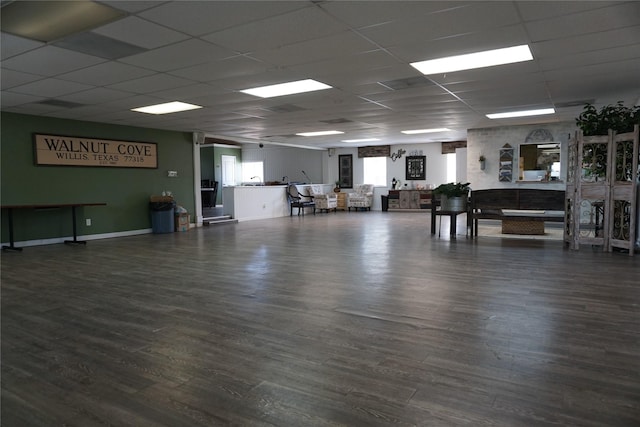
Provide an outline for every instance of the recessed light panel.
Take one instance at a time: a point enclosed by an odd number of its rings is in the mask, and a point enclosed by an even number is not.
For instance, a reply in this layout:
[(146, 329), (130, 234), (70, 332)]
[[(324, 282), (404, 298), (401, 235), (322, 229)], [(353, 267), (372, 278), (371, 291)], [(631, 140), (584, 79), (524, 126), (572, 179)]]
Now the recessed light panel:
[(330, 131), (322, 131), (312, 132), (296, 133), (296, 135), (301, 136), (309, 137), (316, 136), (321, 136), (332, 135), (341, 134), (345, 133), (341, 131), (332, 130)]
[(248, 89), (242, 90), (240, 92), (264, 98), (268, 98), (293, 94), (322, 90), (332, 88), (332, 87), (323, 83), (310, 79), (296, 81)]
[(401, 131), (401, 133), (410, 135), (413, 134), (431, 133), (444, 132), (451, 130), (447, 128), (434, 128), (432, 129), (423, 129), (409, 130), (405, 130)]
[(463, 70), (480, 68), (526, 61), (534, 59), (527, 44), (517, 46), (467, 54), (441, 58), (411, 63), (410, 65), (417, 69), (425, 75), (438, 74)]
[(519, 111), (499, 113), (488, 114), (485, 116), (491, 119), (511, 118), (518, 117), (535, 116), (539, 115), (554, 114), (556, 109), (552, 108), (549, 108), (547, 109), (529, 110), (523, 111)]
[(361, 139), (353, 139), (343, 140), (341, 141), (347, 143), (351, 143), (368, 142), (378, 141), (381, 139), (375, 138), (365, 138)]
[(140, 112), (150, 114), (154, 114), (159, 115), (191, 110), (196, 109), (202, 108), (202, 106), (195, 105), (176, 101), (172, 102), (159, 104), (143, 107), (132, 109), (132, 111)]
[(14, 1), (2, 7), (1, 22), (2, 31), (26, 38), (46, 42), (52, 42), (68, 35), (77, 33), (98, 27), (122, 17), (125, 13), (101, 3), (85, 0), (75, 1)]

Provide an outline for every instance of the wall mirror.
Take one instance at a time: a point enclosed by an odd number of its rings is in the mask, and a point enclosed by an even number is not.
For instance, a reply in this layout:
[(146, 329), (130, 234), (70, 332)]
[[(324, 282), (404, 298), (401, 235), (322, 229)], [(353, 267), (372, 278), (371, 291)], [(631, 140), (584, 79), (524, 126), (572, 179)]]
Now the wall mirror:
[(519, 181), (559, 181), (561, 172), (560, 167), (561, 163), (560, 156), (560, 144), (555, 142), (550, 142), (546, 143), (526, 144), (520, 145), (519, 162)]

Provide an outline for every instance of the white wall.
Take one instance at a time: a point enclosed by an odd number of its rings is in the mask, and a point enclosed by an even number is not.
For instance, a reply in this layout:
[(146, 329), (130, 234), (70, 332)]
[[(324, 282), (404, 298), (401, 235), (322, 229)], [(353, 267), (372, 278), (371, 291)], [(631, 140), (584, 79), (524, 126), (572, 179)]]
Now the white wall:
[[(339, 155), (350, 153), (353, 157), (353, 184), (364, 183), (363, 159), (358, 158), (358, 148), (336, 148), (330, 157), (328, 150), (316, 150), (270, 145), (266, 145), (262, 148), (252, 144), (248, 144), (242, 148), (242, 160), (247, 162), (262, 161), (264, 165), (264, 181), (279, 181), (286, 175), (290, 181), (299, 182), (309, 181), (302, 173), (303, 169), (314, 183), (334, 184), (338, 177), (338, 167)], [(437, 185), (446, 182), (446, 165), (445, 156), (441, 154), (441, 143), (427, 143), (407, 145), (391, 145), (391, 153), (397, 153), (400, 148), (406, 151), (402, 156), (394, 161), (387, 157), (387, 187), (377, 187), (374, 192), (374, 210), (381, 210), (380, 195), (386, 195), (394, 177), (403, 184), (407, 183), (411, 189), (418, 185), (425, 186), (429, 184)], [(406, 156), (421, 151), (426, 158), (426, 179), (422, 181), (406, 181)], [(348, 193), (351, 189), (344, 189)]]
[(287, 176), (289, 181), (296, 182), (309, 182), (302, 172), (304, 170), (313, 183), (330, 183), (335, 181), (329, 180), (327, 181), (323, 172), (323, 157), (328, 155), (326, 151), (305, 149), (270, 145), (266, 145), (262, 148), (252, 144), (243, 146), (242, 151), (242, 158), (243, 162), (253, 162), (262, 161), (264, 165), (264, 181), (281, 181), (284, 176)]
[[(391, 153), (397, 153), (400, 148), (407, 152), (394, 161), (388, 157), (387, 160), (387, 189), (391, 187), (391, 182), (394, 177), (400, 181), (403, 186), (406, 182), (410, 186), (433, 184), (438, 185), (446, 181), (446, 165), (444, 157), (441, 153), (441, 143), (429, 143), (427, 144), (397, 145), (391, 145)], [(344, 154), (352, 154), (353, 158), (353, 184), (364, 183), (363, 159), (358, 157), (358, 150), (355, 148), (336, 148), (334, 155), (328, 158), (327, 182), (335, 182), (338, 177), (338, 156)], [(406, 181), (406, 157), (415, 151), (422, 151), (422, 155), (426, 156), (426, 179), (423, 181)], [(383, 195), (387, 192), (381, 190)]]
[[(572, 121), (555, 123), (539, 124), (516, 126), (507, 126), (478, 129), (468, 129), (467, 134), (467, 178), (474, 190), (483, 189), (512, 187), (525, 188), (535, 188), (565, 190), (566, 186), (567, 158), (567, 148), (569, 137), (573, 138), (577, 129)], [(553, 135), (554, 141), (560, 143), (561, 149), (561, 182), (533, 183), (516, 183), (519, 168), (518, 161), (520, 145), (525, 143), (526, 137), (535, 129), (547, 129)], [(502, 182), (498, 181), (499, 159), (499, 150), (508, 142), (514, 149), (514, 176), (512, 182)], [(484, 171), (480, 170), (480, 163), (478, 159), (481, 154), (486, 157), (486, 167)]]

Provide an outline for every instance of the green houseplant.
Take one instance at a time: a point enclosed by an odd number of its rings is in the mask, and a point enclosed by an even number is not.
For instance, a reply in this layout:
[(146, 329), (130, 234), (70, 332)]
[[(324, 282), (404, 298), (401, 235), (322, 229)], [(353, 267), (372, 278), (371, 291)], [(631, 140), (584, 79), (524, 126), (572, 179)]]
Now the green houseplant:
[(615, 105), (609, 105), (601, 107), (599, 111), (593, 104), (585, 104), (582, 112), (576, 119), (576, 124), (585, 136), (602, 135), (607, 135), (609, 129), (613, 130), (619, 133), (632, 132), (635, 124), (640, 124), (640, 106), (625, 107), (621, 100)]
[[(607, 135), (610, 129), (618, 133), (624, 133), (633, 131), (635, 125), (640, 123), (640, 106), (625, 107), (622, 101), (618, 101), (616, 105), (607, 105), (602, 107), (598, 110), (593, 104), (585, 104), (582, 112), (576, 119), (576, 124), (585, 136)], [(583, 173), (586, 178), (598, 181), (606, 176), (607, 154), (607, 149), (605, 145), (601, 144), (584, 144), (582, 156), (584, 161)]]
[(470, 188), (469, 189), (470, 183), (448, 183), (440, 185), (433, 190), (433, 194), (440, 197), (442, 210), (447, 211), (454, 211), (458, 212), (466, 210), (467, 199)]

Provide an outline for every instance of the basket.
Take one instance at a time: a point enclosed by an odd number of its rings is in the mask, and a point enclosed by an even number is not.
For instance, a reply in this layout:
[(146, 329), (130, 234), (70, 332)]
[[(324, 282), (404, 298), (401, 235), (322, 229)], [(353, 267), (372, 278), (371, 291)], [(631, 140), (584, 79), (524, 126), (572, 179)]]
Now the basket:
[(544, 222), (536, 220), (504, 219), (502, 221), (502, 233), (505, 234), (536, 235), (545, 235), (544, 226)]

